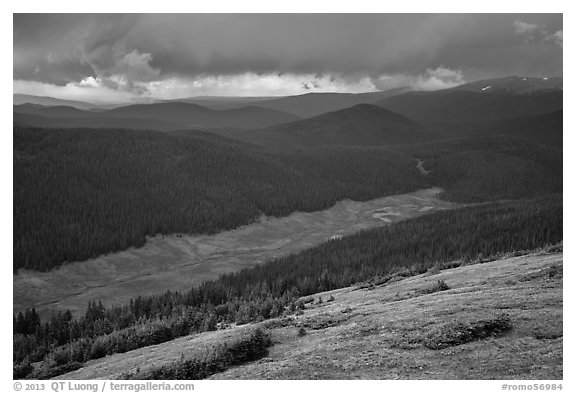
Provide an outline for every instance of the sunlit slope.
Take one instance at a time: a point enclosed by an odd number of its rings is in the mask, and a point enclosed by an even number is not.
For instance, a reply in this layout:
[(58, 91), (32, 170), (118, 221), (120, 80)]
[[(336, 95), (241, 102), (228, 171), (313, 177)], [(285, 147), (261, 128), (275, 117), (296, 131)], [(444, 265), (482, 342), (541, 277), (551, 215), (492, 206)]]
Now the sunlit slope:
[[(382, 285), (355, 286), (313, 295), (302, 315), (272, 320), (254, 325), (244, 325), (228, 330), (205, 333), (181, 338), (170, 342), (88, 362), (82, 369), (60, 376), (64, 379), (112, 379), (138, 371), (144, 375), (152, 369), (177, 363), (183, 359), (194, 357), (211, 347), (259, 326), (268, 331), (274, 343), (267, 357), (214, 375), (215, 379), (561, 379), (563, 375), (562, 285), (563, 281), (563, 254), (545, 252), (442, 270), (430, 269), (427, 273), (407, 278), (400, 276)], [(458, 332), (468, 328), (475, 333), (463, 339)], [(447, 286), (437, 291), (439, 280)]]

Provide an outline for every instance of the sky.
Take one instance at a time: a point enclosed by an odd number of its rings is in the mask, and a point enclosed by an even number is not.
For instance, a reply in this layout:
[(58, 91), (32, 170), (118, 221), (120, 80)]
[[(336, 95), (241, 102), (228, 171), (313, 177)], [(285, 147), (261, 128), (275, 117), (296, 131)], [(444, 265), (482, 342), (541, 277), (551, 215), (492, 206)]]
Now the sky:
[(101, 103), (137, 102), (198, 96), (273, 96), (302, 94), (312, 92), (366, 92), (406, 86), (421, 90), (437, 90), (476, 80), (513, 75), (541, 77), (562, 76), (563, 44), (563, 14), (13, 14), (13, 92)]

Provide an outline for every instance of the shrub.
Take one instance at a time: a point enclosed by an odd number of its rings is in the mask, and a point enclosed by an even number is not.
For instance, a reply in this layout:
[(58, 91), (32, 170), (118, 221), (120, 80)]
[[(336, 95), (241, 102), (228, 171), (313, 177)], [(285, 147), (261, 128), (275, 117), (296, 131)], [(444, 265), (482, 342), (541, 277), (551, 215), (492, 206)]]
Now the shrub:
[(417, 292), (421, 294), (429, 294), (441, 291), (449, 290), (451, 288), (442, 280), (438, 280), (436, 283), (429, 287), (418, 289)]
[(69, 363), (71, 360), (71, 355), (69, 351), (65, 349), (58, 349), (53, 352), (52, 357), (55, 364), (55, 365), (60, 366)]
[(262, 324), (262, 327), (266, 329), (270, 329), (281, 328), (293, 325), (294, 323), (294, 318), (290, 317), (284, 317), (286, 318), (277, 319), (273, 319), (266, 321)]
[(206, 353), (200, 354), (187, 359), (183, 355), (180, 360), (171, 364), (158, 367), (143, 371), (137, 370), (133, 373), (127, 373), (120, 376), (120, 379), (162, 380), (185, 379), (189, 380), (194, 379), (202, 379), (219, 372), (225, 371), (228, 367), (259, 359), (269, 354), (267, 348), (271, 345), (271, 341), (268, 335), (258, 328), (251, 332), (233, 340), (219, 344), (209, 349)]
[(100, 337), (94, 341), (91, 347), (90, 352), (90, 359), (96, 359), (104, 357), (107, 355), (106, 345), (105, 342), (105, 338), (100, 338)]
[(53, 378), (53, 377), (73, 371), (78, 369), (82, 367), (82, 363), (75, 362), (71, 362), (66, 364), (54, 367), (44, 367), (37, 370), (30, 375), (30, 379), (44, 380)]
[(500, 336), (511, 330), (513, 326), (510, 316), (506, 314), (500, 314), (494, 318), (466, 323), (456, 323), (449, 326), (445, 326), (429, 334), (424, 340), (424, 346), (431, 349), (440, 349), (463, 344), (493, 336)]

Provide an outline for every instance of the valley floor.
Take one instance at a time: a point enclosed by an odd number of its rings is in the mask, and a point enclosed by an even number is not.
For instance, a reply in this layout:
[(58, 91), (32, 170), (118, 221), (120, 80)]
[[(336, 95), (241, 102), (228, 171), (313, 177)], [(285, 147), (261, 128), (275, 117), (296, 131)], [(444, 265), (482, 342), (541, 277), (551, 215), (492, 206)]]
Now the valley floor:
[[(563, 256), (562, 251), (555, 253), (541, 252), (444, 270), (431, 270), (425, 274), (392, 280), (382, 285), (367, 285), (345, 288), (315, 295), (302, 314), (223, 330), (184, 337), (170, 342), (88, 362), (83, 368), (58, 377), (64, 379), (114, 379), (126, 372), (133, 372), (176, 362), (182, 357), (191, 357), (208, 347), (258, 326), (266, 328), (274, 343), (267, 357), (214, 375), (212, 379), (534, 379), (563, 379), (563, 316), (562, 312)], [(464, 336), (456, 334), (466, 328), (470, 332), (479, 326), (488, 329), (486, 337), (470, 336), (468, 342), (456, 344), (445, 339)], [(487, 322), (507, 320), (512, 328), (490, 333)], [(440, 279), (447, 285), (442, 291), (432, 292)]]
[(162, 293), (168, 290), (177, 291), (185, 290), (206, 280), (215, 279), (222, 274), (237, 271), (276, 257), (284, 256), (315, 246), (332, 238), (351, 234), (363, 229), (371, 228), (436, 211), (454, 208), (462, 205), (437, 199), (441, 189), (431, 188), (408, 194), (391, 196), (363, 202), (344, 200), (327, 210), (308, 213), (297, 212), (282, 218), (263, 218), (257, 223), (214, 235), (191, 236), (161, 235), (148, 239), (146, 244), (142, 247), (102, 256), (89, 261), (69, 263), (49, 272), (22, 270), (13, 276), (14, 314), (34, 306), (43, 318), (49, 318), (53, 311), (70, 309), (75, 317), (84, 312), (89, 301), (100, 300), (107, 306), (127, 303), (129, 299), (141, 296)]

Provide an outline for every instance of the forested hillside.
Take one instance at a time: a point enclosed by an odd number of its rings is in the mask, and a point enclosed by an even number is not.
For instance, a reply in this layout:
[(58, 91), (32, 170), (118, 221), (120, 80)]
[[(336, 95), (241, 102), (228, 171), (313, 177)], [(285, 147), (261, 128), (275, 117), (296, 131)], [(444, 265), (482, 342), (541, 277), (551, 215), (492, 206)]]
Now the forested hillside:
[(426, 124), (426, 129), (437, 135), (450, 138), (477, 136), (501, 135), (525, 139), (535, 143), (553, 147), (561, 150), (563, 141), (563, 109), (548, 113), (488, 121), (483, 121), (460, 123), (451, 123), (447, 122), (431, 124)]
[(535, 144), (525, 140), (503, 136), (490, 136), (450, 139), (403, 147), (402, 150), (424, 160), (424, 168), (429, 171), (428, 178), (432, 183), (445, 189), (443, 198), (459, 202), (481, 202), (493, 200), (529, 198), (539, 195), (562, 192), (562, 154), (561, 150)]
[(210, 281), (185, 293), (169, 292), (162, 295), (133, 299), (126, 305), (108, 308), (97, 302), (91, 303), (82, 318), (74, 320), (69, 312), (55, 314), (48, 323), (43, 324), (34, 310), (18, 315), (14, 321), (14, 345), (15, 377), (22, 377), (33, 371), (30, 362), (44, 361), (34, 374), (34, 378), (45, 378), (77, 368), (85, 361), (171, 340), (179, 336), (216, 329), (218, 323), (247, 323), (291, 313), (304, 306), (299, 297), (342, 287), (369, 280), (385, 283), (396, 275), (405, 276), (422, 273), (434, 265), (440, 268), (512, 251), (532, 249), (562, 242), (562, 195), (555, 195), (529, 200), (493, 204), (437, 213), (402, 222), (394, 225), (365, 231), (292, 255)]
[(297, 153), (272, 153), (208, 134), (188, 132), (170, 134), (152, 131), (108, 130), (51, 130), (19, 128), (14, 129), (14, 268), (46, 270), (67, 261), (84, 260), (91, 257), (144, 244), (146, 235), (173, 233), (212, 233), (250, 223), (263, 214), (269, 216), (283, 216), (295, 211), (312, 211), (326, 208), (343, 199), (366, 200), (382, 196), (402, 193), (425, 187), (429, 184), (416, 170), (414, 162), (410, 157), (380, 149), (335, 148), (331, 149), (310, 149)]

